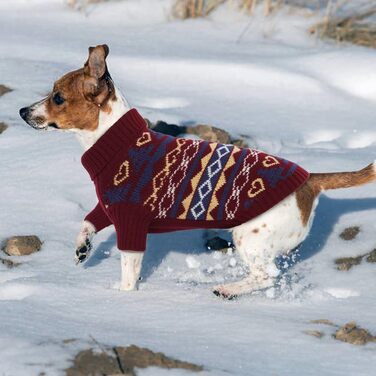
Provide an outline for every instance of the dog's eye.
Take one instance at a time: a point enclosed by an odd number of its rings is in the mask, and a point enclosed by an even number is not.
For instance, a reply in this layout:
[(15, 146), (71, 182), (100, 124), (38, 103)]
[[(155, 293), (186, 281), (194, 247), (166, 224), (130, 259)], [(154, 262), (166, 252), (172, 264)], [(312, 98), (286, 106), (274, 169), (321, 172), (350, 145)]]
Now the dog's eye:
[(53, 100), (56, 105), (60, 105), (64, 103), (65, 99), (63, 98), (59, 92), (55, 94), (54, 93)]

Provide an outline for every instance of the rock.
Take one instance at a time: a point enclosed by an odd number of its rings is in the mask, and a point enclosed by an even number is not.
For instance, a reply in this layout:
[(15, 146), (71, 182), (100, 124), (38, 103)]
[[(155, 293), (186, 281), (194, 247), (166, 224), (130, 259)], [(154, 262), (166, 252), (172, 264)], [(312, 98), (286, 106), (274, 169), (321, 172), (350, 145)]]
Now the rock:
[(336, 331), (334, 338), (341, 341), (350, 343), (356, 345), (363, 345), (369, 342), (376, 342), (376, 336), (371, 335), (366, 329), (361, 328), (356, 325), (356, 322), (353, 321), (346, 324)]
[(337, 327), (335, 326), (338, 326), (329, 320), (325, 319), (319, 319), (315, 320), (311, 320), (310, 323), (315, 324), (321, 324), (326, 325), (333, 326)]
[(236, 139), (232, 141), (232, 144), (241, 148), (247, 148), (249, 147), (248, 143), (243, 140), (245, 139)]
[(369, 253), (366, 259), (367, 262), (372, 263), (376, 263), (376, 249), (375, 249)]
[(220, 236), (216, 236), (206, 241), (205, 245), (208, 250), (215, 251), (220, 251), (226, 254), (229, 249), (234, 249), (234, 244), (226, 240), (219, 237)]
[(0, 84), (0, 97), (7, 93), (12, 91), (13, 90), (8, 87), (4, 85)]
[[(106, 352), (98, 352), (91, 349), (80, 351), (75, 357), (73, 366), (67, 369), (66, 370), (66, 375), (69, 376), (107, 375), (123, 373), (119, 368), (119, 366), (116, 357)], [(131, 372), (130, 375), (135, 376)]]
[(40, 251), (42, 244), (41, 240), (36, 236), (33, 235), (29, 236), (16, 236), (9, 238), (6, 242), (5, 246), (3, 247), (3, 251), (7, 254), (11, 256), (19, 256), (28, 255), (38, 251)]
[(72, 367), (66, 369), (66, 376), (86, 376), (90, 375), (97, 376), (103, 375), (114, 376), (121, 375), (136, 376), (135, 368), (158, 367), (168, 369), (183, 369), (198, 372), (203, 370), (203, 367), (198, 365), (173, 359), (168, 357), (162, 353), (156, 353), (150, 350), (133, 345), (126, 347), (106, 347), (101, 346), (101, 351), (99, 352), (92, 349), (84, 350), (78, 353), (73, 361)]
[(135, 367), (139, 368), (156, 367), (164, 368), (169, 369), (184, 369), (197, 372), (202, 371), (203, 367), (198, 365), (170, 358), (160, 352), (156, 353), (150, 350), (133, 345), (126, 347), (115, 347), (114, 349), (122, 365), (123, 371), (132, 371)]
[(187, 133), (196, 135), (200, 138), (207, 141), (212, 142), (216, 142), (220, 143), (227, 144), (231, 143), (231, 138), (228, 132), (216, 127), (204, 124), (200, 124), (191, 127), (187, 127)]
[(7, 267), (11, 269), (11, 268), (16, 267), (20, 265), (21, 264), (10, 259), (8, 259), (0, 258), (0, 262)]
[(337, 265), (337, 269), (341, 271), (346, 271), (350, 270), (353, 266), (358, 265), (361, 263), (363, 256), (359, 256), (355, 257), (349, 257), (339, 258), (335, 260), (335, 264)]
[(0, 122), (0, 134), (4, 132), (8, 127), (8, 125), (3, 122)]
[(358, 226), (353, 226), (345, 229), (343, 231), (339, 236), (340, 236), (340, 238), (347, 241), (352, 240), (358, 235), (360, 231), (360, 227)]
[(324, 333), (320, 331), (314, 330), (305, 330), (304, 333), (308, 335), (313, 336), (317, 338), (322, 338), (324, 335)]

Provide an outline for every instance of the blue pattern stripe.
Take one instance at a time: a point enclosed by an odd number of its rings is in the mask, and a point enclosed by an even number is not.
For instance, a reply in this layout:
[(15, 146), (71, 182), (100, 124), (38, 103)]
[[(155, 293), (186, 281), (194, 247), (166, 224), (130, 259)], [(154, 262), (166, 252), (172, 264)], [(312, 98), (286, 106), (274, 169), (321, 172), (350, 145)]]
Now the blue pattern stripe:
[(231, 174), (230, 175), (225, 184), (224, 189), (219, 201), (219, 205), (217, 215), (217, 219), (222, 221), (223, 217), (223, 213), (224, 209), (230, 189), (233, 187), (233, 182), (236, 175), (245, 157), (250, 151), (247, 149), (242, 149), (240, 154), (239, 157), (236, 157), (237, 160), (235, 165), (232, 168)]
[(218, 144), (200, 180), (193, 198), (187, 215), (187, 219), (204, 220), (208, 209), (213, 192), (223, 168), (230, 156), (234, 146)]
[(141, 203), (141, 192), (144, 187), (149, 183), (150, 183), (153, 177), (153, 169), (155, 165), (161, 158), (165, 156), (166, 152), (167, 145), (171, 143), (171, 142), (175, 142), (175, 138), (167, 136), (159, 145), (157, 149), (154, 153), (149, 159), (142, 174), (138, 181), (137, 185), (135, 189), (131, 195), (130, 201), (133, 203)]

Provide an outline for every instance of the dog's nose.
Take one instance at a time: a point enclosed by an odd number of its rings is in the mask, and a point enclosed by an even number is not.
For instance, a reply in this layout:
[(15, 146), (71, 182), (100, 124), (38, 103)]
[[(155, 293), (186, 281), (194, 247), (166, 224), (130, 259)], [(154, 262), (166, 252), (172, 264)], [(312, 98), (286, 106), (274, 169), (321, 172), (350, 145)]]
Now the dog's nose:
[(25, 108), (21, 108), (19, 111), (19, 113), (22, 119), (26, 121), (27, 118), (29, 113), (29, 108), (27, 107), (23, 107)]

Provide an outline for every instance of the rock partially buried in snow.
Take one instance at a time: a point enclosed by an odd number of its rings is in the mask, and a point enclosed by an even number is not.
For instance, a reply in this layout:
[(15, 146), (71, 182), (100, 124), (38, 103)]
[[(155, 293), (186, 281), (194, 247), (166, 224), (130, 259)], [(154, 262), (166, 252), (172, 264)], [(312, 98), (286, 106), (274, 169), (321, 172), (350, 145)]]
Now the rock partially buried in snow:
[(156, 353), (148, 349), (133, 345), (126, 347), (118, 347), (108, 348), (101, 346), (101, 353), (92, 349), (84, 350), (76, 355), (73, 366), (66, 370), (66, 376), (110, 375), (121, 375), (136, 376), (135, 368), (140, 368), (157, 367), (167, 369), (183, 369), (198, 372), (203, 370), (203, 367), (195, 364), (177, 360), (166, 356), (162, 353)]
[(367, 262), (372, 263), (376, 263), (376, 249), (374, 249), (374, 250), (370, 252), (366, 259)]
[(349, 227), (343, 230), (341, 234), (339, 235), (341, 239), (345, 240), (347, 241), (352, 240), (358, 235), (360, 231), (360, 227), (358, 226), (351, 226), (353, 227)]
[(331, 326), (337, 327), (338, 326), (331, 321), (327, 319), (317, 319), (315, 320), (311, 320), (310, 323), (315, 324), (319, 324)]
[(362, 259), (363, 256), (358, 256), (356, 257), (349, 257), (339, 258), (335, 260), (335, 264), (337, 265), (337, 269), (341, 271), (346, 271), (350, 270), (353, 266), (358, 265), (361, 263)]
[(133, 370), (136, 366), (137, 368), (158, 367), (168, 369), (183, 369), (198, 372), (203, 370), (203, 367), (195, 364), (182, 361), (171, 358), (167, 356), (160, 352), (156, 353), (148, 349), (139, 347), (134, 345), (126, 347), (116, 347), (115, 350), (120, 361), (124, 365), (123, 368), (125, 370)]
[(0, 258), (0, 263), (4, 265), (10, 269), (14, 267), (16, 267), (20, 265), (21, 264), (10, 259), (8, 259)]
[(40, 251), (42, 244), (41, 240), (36, 236), (33, 235), (29, 236), (16, 236), (9, 238), (6, 242), (4, 248), (3, 246), (3, 251), (7, 254), (11, 256), (18, 256), (29, 255), (38, 251)]
[(8, 125), (3, 122), (0, 122), (0, 134), (4, 132), (8, 127)]
[(363, 345), (369, 342), (376, 342), (376, 336), (371, 335), (366, 329), (361, 328), (356, 325), (356, 322), (353, 321), (346, 324), (337, 330), (335, 334), (334, 333), (334, 338), (338, 340), (356, 345)]
[(225, 144), (227, 144), (231, 143), (231, 138), (228, 132), (216, 127), (204, 124), (198, 124), (198, 125), (190, 127), (187, 128), (187, 133), (196, 135), (202, 139), (211, 142), (217, 142)]
[(5, 94), (12, 91), (13, 90), (8, 87), (4, 85), (0, 84), (0, 97)]
[(324, 335), (324, 333), (320, 331), (316, 330), (305, 330), (304, 333), (311, 336), (318, 338), (322, 338)]

